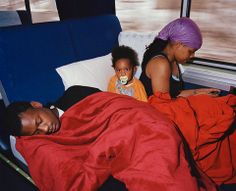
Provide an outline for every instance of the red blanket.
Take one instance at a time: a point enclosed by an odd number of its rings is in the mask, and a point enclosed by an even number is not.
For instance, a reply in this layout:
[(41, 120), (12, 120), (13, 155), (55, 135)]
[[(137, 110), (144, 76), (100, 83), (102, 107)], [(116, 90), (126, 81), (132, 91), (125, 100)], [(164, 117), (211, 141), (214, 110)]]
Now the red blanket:
[(183, 143), (173, 123), (162, 114), (157, 112), (153, 107), (146, 103), (138, 101), (130, 97), (111, 93), (100, 92), (92, 95), (83, 100), (72, 107), (64, 113), (61, 119), (61, 128), (59, 132), (51, 135), (39, 135), (17, 138), (17, 148), (27, 161), (30, 173), (38, 188), (42, 191), (66, 191), (75, 190), (86, 191), (95, 190), (111, 175), (125, 183), (129, 191), (180, 191), (215, 190), (215, 186), (208, 178), (199, 176), (198, 179), (191, 174), (189, 164), (186, 160), (183, 147)]
[(190, 147), (195, 160), (203, 171), (218, 184), (227, 183), (236, 183), (236, 139), (235, 126), (236, 124), (232, 125), (235, 120), (235, 114), (231, 106), (236, 105), (236, 96), (231, 95), (215, 98), (205, 95), (191, 96), (187, 98), (179, 97), (175, 99), (171, 99), (168, 93), (157, 93), (149, 98), (149, 103), (155, 107), (159, 111), (163, 113), (176, 123), (178, 127), (186, 139)]

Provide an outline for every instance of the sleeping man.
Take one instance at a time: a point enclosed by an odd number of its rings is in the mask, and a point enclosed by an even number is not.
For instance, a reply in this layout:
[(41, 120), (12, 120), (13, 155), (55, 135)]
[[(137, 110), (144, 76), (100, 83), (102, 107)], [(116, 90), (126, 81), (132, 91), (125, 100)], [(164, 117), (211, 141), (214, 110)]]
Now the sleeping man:
[(34, 101), (29, 102), (21, 101), (11, 103), (7, 108), (5, 121), (6, 119), (7, 132), (12, 135), (17, 136), (26, 136), (38, 134), (50, 134), (55, 132), (59, 130), (60, 124), (59, 118), (61, 117), (63, 113), (73, 105), (88, 96), (92, 94), (100, 91), (99, 89), (85, 86), (73, 86), (68, 88), (64, 93), (55, 103), (49, 104), (45, 108), (41, 103)]
[[(60, 123), (59, 119), (66, 110), (73, 105), (88, 96), (92, 94), (100, 91), (99, 89), (90, 87), (82, 86), (72, 86), (66, 90), (62, 96), (53, 104), (49, 104), (49, 107), (44, 107), (41, 103), (33, 101), (29, 102), (14, 102), (10, 104), (7, 108), (5, 117), (6, 123), (7, 132), (12, 135), (17, 136), (27, 136), (41, 134), (50, 134), (58, 131), (60, 127)], [(110, 188), (117, 189), (121, 191), (126, 191), (124, 184), (110, 176), (106, 182), (98, 189), (101, 191), (105, 191)]]
[[(103, 92), (93, 89), (92, 93), (84, 93), (81, 98), (64, 108), (62, 108), (61, 99), (53, 105), (65, 111), (59, 120), (59, 110), (54, 113), (55, 109), (50, 110), (42, 107), (38, 104), (33, 104), (28, 109), (18, 112), (18, 122), (14, 126), (18, 125), (19, 130), (15, 131), (17, 136), (16, 146), (17, 150), (21, 153), (27, 162), (31, 176), (40, 190), (53, 190), (62, 191), (77, 190), (88, 191), (98, 190), (111, 175), (118, 180), (125, 183), (125, 187), (130, 191), (144, 190), (151, 191), (157, 190), (161, 191), (206, 190), (216, 190), (215, 186), (186, 156), (186, 150), (181, 137), (174, 124), (151, 106), (149, 104), (140, 102), (131, 97), (107, 92)], [(15, 111), (9, 105), (8, 111)], [(78, 89), (74, 91), (80, 94), (82, 91)], [(34, 135), (32, 136), (18, 136), (20, 135)], [(33, 115), (33, 119), (29, 118)]]

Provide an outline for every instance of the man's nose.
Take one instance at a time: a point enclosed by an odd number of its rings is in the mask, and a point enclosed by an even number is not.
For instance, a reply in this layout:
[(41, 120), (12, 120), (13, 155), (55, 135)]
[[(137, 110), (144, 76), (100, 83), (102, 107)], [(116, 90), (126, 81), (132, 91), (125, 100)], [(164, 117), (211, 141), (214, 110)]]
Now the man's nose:
[(49, 131), (49, 126), (47, 124), (43, 124), (39, 126), (38, 125), (38, 130), (42, 131), (40, 132), (48, 133)]

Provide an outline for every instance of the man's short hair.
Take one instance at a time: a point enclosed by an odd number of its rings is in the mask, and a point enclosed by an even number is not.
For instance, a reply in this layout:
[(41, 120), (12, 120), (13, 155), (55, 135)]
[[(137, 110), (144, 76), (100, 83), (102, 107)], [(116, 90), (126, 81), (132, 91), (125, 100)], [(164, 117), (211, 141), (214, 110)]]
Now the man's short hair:
[(32, 105), (29, 103), (31, 102), (19, 101), (17, 102), (13, 102), (8, 106), (7, 107), (5, 111), (4, 118), (4, 123), (5, 129), (8, 134), (16, 136), (20, 136), (21, 134), (22, 125), (21, 121), (20, 116), (21, 113), (26, 111), (27, 109), (32, 108)]

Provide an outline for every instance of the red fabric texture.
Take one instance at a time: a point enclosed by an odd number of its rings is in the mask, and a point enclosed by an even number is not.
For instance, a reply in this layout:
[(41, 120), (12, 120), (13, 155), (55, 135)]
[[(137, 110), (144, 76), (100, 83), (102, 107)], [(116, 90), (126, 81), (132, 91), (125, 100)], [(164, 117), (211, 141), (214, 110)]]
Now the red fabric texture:
[(149, 98), (149, 103), (159, 111), (165, 114), (170, 119), (175, 122), (190, 146), (191, 151), (200, 168), (218, 184), (227, 183), (236, 183), (236, 147), (235, 118), (235, 113), (231, 107), (236, 105), (236, 96), (230, 94), (230, 95), (214, 98), (207, 95), (199, 95), (191, 96), (187, 98), (179, 97), (175, 99), (171, 99), (169, 93), (158, 93), (158, 92)]
[[(182, 140), (176, 129), (175, 125), (167, 118), (162, 114), (157, 112), (153, 107), (146, 103), (138, 101), (131, 97), (110, 93), (100, 92), (90, 96), (73, 106), (62, 115), (61, 120), (61, 129), (57, 133), (50, 135), (39, 135), (24, 137), (17, 137), (17, 148), (28, 163), (29, 170), (32, 177), (38, 187), (41, 191), (71, 191), (69, 190), (91, 191), (95, 190), (111, 175), (125, 183), (129, 191), (183, 191), (216, 190), (215, 185), (206, 177), (200, 177), (198, 180), (190, 174), (190, 167), (185, 157)], [(204, 182), (205, 188), (199, 186), (198, 181)]]

